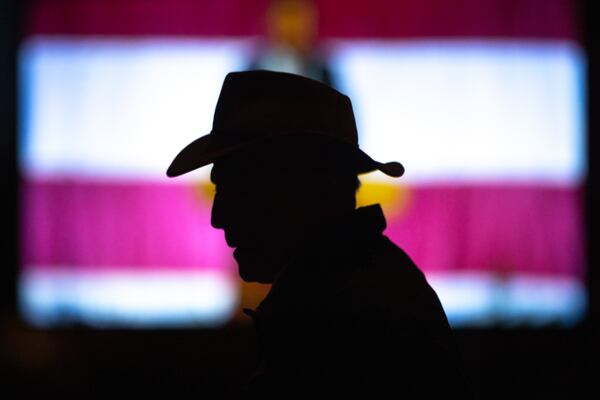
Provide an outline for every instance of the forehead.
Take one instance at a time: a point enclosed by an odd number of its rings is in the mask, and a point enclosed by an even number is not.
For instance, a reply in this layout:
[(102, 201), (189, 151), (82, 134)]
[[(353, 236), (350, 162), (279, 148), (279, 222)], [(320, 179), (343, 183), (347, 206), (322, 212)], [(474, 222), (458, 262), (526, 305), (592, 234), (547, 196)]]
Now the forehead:
[(232, 181), (237, 179), (235, 178), (242, 178), (241, 176), (244, 172), (242, 165), (250, 163), (240, 155), (230, 155), (216, 160), (213, 164), (211, 171), (210, 178), (213, 183), (221, 183), (224, 181)]
[(212, 167), (210, 175), (210, 179), (212, 183), (216, 184), (221, 183), (226, 180), (227, 180), (226, 172), (222, 166), (219, 163), (215, 162)]

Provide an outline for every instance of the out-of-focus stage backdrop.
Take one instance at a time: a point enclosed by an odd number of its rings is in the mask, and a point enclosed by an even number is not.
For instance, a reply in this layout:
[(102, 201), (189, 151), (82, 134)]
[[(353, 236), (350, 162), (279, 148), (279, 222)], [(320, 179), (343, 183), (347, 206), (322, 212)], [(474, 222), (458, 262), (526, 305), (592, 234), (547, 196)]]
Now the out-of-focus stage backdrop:
[[(221, 232), (210, 227), (211, 191), (207, 167), (183, 179), (167, 180), (165, 170), (180, 147), (210, 131), (214, 107), (224, 77), (228, 71), (263, 68), (303, 73), (334, 85), (353, 99), (362, 147), (379, 159), (403, 161), (408, 172), (398, 181), (375, 174), (363, 176), (358, 205), (381, 202), (388, 220), (386, 234), (416, 261), (438, 293), (453, 326), (575, 324), (586, 311), (583, 194), (586, 172), (586, 58), (582, 46), (580, 10), (572, 1), (463, 0), (449, 6), (436, 0), (363, 2), (359, 1), (287, 1), (277, 9), (270, 1), (87, 0), (83, 1), (32, 1), (24, 18), (24, 32), (19, 52), (19, 166), (22, 173), (19, 293), (22, 314), (33, 324), (48, 327), (78, 321), (97, 326), (221, 325), (239, 316), (236, 311), (259, 300), (267, 288), (239, 283), (236, 266)], [(303, 67), (293, 40), (301, 41), (307, 58), (328, 76)]]
[(183, 146), (210, 131), (214, 109), (223, 79), (228, 72), (260, 68), (298, 73), (326, 82), (352, 98), (362, 147), (380, 161), (402, 161), (407, 173), (398, 180), (376, 173), (362, 175), (358, 206), (381, 203), (388, 222), (385, 234), (413, 258), (437, 292), (456, 333), (475, 392), (483, 398), (503, 398), (517, 394), (570, 395), (584, 387), (590, 338), (583, 329), (593, 303), (589, 284), (592, 271), (588, 197), (592, 173), (588, 140), (590, 62), (586, 22), (592, 1), (548, 0), (317, 0), (312, 2), (297, 0), (34, 0), (14, 3), (14, 46), (14, 67), (2, 64), (18, 103), (5, 100), (9, 130), (15, 131), (7, 146), (18, 181), (17, 213), (9, 219), (19, 233), (9, 281), (14, 281), (12, 317), (4, 319), (1, 332), (9, 379), (24, 393), (106, 396), (119, 385), (140, 396), (159, 393), (167, 397), (197, 397), (214, 388), (231, 397), (254, 366), (255, 346), (251, 322), (240, 310), (257, 305), (270, 287), (242, 282), (222, 232), (209, 226), (213, 189), (208, 166), (176, 179), (166, 178), (167, 166)]

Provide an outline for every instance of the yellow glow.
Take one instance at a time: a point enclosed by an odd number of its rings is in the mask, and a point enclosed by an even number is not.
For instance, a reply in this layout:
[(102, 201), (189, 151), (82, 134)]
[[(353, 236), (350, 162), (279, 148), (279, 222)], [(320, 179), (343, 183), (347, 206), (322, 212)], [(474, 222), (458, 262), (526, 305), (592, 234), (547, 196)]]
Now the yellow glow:
[(394, 185), (393, 184), (363, 180), (356, 197), (357, 207), (380, 203), (386, 217), (392, 217), (398, 215), (404, 211), (410, 199), (410, 192), (406, 186)]

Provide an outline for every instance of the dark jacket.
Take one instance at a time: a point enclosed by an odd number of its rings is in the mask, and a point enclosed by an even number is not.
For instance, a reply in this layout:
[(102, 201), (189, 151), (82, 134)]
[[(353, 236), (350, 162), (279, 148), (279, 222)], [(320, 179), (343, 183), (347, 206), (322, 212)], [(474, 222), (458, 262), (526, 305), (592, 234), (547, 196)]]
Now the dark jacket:
[(277, 395), (283, 398), (328, 395), (364, 395), (370, 398), (420, 398), (431, 395), (466, 395), (465, 383), (460, 371), (452, 332), (437, 296), (421, 272), (404, 251), (382, 234), (386, 223), (379, 204), (357, 209), (346, 215), (315, 227), (289, 263), (281, 270), (267, 296), (256, 310), (244, 310), (254, 321), (258, 339), (261, 361), (255, 375), (248, 384), (249, 398)]

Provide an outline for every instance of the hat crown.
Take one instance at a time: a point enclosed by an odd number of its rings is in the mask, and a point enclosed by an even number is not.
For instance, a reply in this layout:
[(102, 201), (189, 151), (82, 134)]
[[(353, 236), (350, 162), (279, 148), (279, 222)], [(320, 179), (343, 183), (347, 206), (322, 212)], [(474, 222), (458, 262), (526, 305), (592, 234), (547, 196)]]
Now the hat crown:
[(255, 71), (233, 72), (226, 76), (216, 107), (213, 122), (212, 133), (217, 140), (227, 142), (236, 142), (274, 136), (299, 133), (316, 133), (332, 137), (358, 147), (358, 135), (352, 105), (349, 98), (336, 90), (320, 82), (294, 74), (260, 70)]
[(274, 139), (284, 138), (286, 144), (311, 143), (308, 151), (312, 154), (305, 159), (309, 163), (315, 156), (315, 149), (324, 148), (327, 141), (338, 149), (351, 150), (345, 160), (353, 164), (352, 169), (359, 173), (369, 172), (377, 169), (390, 176), (399, 177), (405, 172), (403, 166), (397, 162), (380, 163), (374, 160), (359, 148), (357, 129), (351, 102), (347, 96), (320, 82), (297, 75), (281, 72), (256, 70), (230, 73), (225, 78), (217, 104), (211, 132), (195, 140), (180, 151), (167, 170), (167, 175), (171, 177), (177, 176), (214, 162), (218, 159), (241, 149), (255, 146), (265, 146), (267, 142), (282, 144)]

